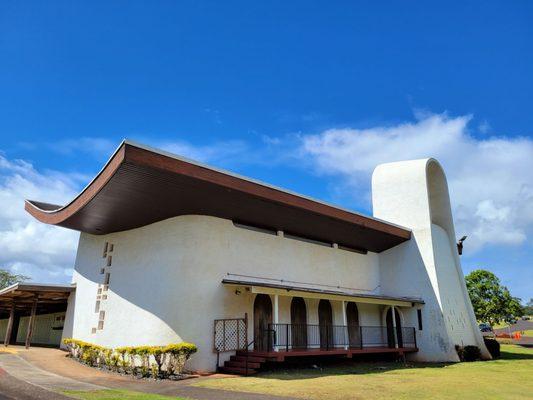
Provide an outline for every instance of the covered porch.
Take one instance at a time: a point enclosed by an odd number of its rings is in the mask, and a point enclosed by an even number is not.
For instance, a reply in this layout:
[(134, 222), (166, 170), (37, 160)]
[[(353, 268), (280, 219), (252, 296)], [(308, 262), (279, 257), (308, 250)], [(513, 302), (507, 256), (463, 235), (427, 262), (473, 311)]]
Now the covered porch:
[(0, 338), (5, 346), (17, 344), (23, 344), (27, 350), (33, 344), (48, 346), (59, 346), (64, 325), (68, 299), (76, 287), (69, 285), (64, 285), (29, 283), (17, 283), (1, 290), (0, 291)]
[[(222, 283), (237, 294), (246, 292), (253, 301), (253, 310), (242, 318), (216, 320), (214, 330), (214, 346), (217, 353), (228, 351), (236, 351), (236, 355), (224, 366), (238, 368), (240, 362), (249, 362), (249, 357), (258, 361), (284, 361), (290, 357), (340, 356), (349, 358), (364, 354), (394, 354), (401, 355), (418, 350), (415, 323), (419, 308), (424, 304), (423, 300), (414, 298), (385, 296), (386, 295), (354, 293), (347, 288), (305, 284), (287, 281), (229, 276)], [(253, 364), (256, 368), (261, 365)]]

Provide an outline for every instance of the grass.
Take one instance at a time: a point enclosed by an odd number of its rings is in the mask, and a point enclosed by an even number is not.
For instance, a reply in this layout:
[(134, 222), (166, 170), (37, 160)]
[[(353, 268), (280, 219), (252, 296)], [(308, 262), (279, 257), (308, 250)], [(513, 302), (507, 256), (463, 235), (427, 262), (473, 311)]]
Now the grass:
[(124, 390), (99, 390), (95, 391), (63, 391), (62, 393), (70, 397), (83, 400), (166, 400), (170, 399), (179, 400), (188, 400), (184, 398), (170, 397), (159, 395), (139, 392)]
[(524, 336), (533, 337), (533, 328), (532, 330), (528, 330), (522, 331), (522, 335)]
[(267, 372), (251, 377), (215, 378), (198, 383), (195, 385), (209, 388), (260, 393), (309, 399), (326, 399), (331, 400), (354, 399), (374, 400), (381, 399), (481, 399), (533, 399), (533, 350), (511, 345), (502, 345), (502, 359), (489, 361), (451, 364), (440, 364), (418, 363), (405, 366), (398, 363), (354, 363), (341, 366), (330, 366), (321, 370), (307, 369)]

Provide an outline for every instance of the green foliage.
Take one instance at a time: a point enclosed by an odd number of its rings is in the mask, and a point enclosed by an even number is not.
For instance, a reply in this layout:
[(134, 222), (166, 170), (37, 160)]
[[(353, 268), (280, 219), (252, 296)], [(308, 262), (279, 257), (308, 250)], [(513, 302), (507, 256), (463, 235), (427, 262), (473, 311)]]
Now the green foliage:
[(2, 269), (0, 269), (0, 289), (2, 289), (12, 285), (16, 283), (20, 283), (26, 281), (30, 279), (31, 278), (23, 275), (21, 275), (13, 274), (6, 270)]
[(481, 322), (487, 322), (493, 325), (505, 320), (509, 320), (523, 315), (524, 311), (520, 303), (520, 299), (512, 297), (507, 287), (500, 284), (500, 280), (491, 272), (484, 270), (476, 270), (465, 276), (466, 284), (476, 317)]
[(464, 361), (470, 362), (472, 361), (476, 361), (481, 359), (481, 353), (480, 348), (476, 346), (468, 345), (463, 348), (463, 355)]
[(118, 347), (114, 349), (107, 348), (71, 338), (67, 338), (62, 341), (69, 350), (72, 356), (91, 366), (104, 367), (117, 372), (120, 368), (124, 373), (139, 374), (144, 377), (151, 376), (155, 378), (182, 373), (186, 362), (197, 350), (196, 345), (189, 343), (178, 343), (165, 346), (154, 346)]
[(525, 307), (524, 305), (524, 315), (526, 315), (533, 316), (533, 298), (531, 298), (526, 305)]
[(487, 348), (493, 359), (499, 358), (501, 354), (500, 351), (500, 344), (497, 340), (488, 338), (484, 338), (484, 342)]

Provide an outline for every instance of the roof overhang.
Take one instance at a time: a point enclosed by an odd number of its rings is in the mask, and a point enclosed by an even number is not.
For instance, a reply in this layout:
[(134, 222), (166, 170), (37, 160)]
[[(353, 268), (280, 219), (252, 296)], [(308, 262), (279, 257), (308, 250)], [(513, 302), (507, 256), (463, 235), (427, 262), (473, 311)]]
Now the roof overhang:
[(26, 201), (25, 208), (29, 213), (41, 222), (94, 234), (104, 234), (136, 228), (176, 216), (190, 214), (213, 216), (275, 229), (315, 239), (373, 252), (381, 252), (410, 239), (411, 231), (402, 227), (340, 208), (253, 180), (191, 161), (172, 154), (124, 140), (101, 171), (79, 195), (64, 207), (36, 201)]
[(71, 292), (75, 291), (75, 286), (71, 285), (41, 284), (39, 283), (17, 283), (1, 290), (0, 291), (0, 312), (8, 312), (14, 304), (16, 310), (29, 310), (36, 300), (37, 302), (37, 313), (52, 312), (65, 309), (69, 297)]
[(423, 300), (419, 298), (386, 296), (387, 295), (364, 294), (352, 292), (344, 290), (337, 290), (323, 289), (319, 287), (301, 286), (279, 283), (271, 283), (262, 281), (250, 280), (228, 279), (223, 279), (222, 283), (229, 286), (238, 287), (250, 288), (252, 293), (297, 297), (344, 301), (351, 301), (360, 303), (364, 303), (386, 305), (392, 305), (402, 307), (411, 307), (417, 304), (424, 304)]

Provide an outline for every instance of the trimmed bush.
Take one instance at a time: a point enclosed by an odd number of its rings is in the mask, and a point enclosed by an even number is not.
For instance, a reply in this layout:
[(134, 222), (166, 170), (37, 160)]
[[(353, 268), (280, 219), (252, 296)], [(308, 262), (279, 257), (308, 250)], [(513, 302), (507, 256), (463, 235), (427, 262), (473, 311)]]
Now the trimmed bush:
[(186, 361), (197, 351), (197, 347), (191, 343), (180, 343), (170, 344), (166, 346), (154, 346), (120, 347), (113, 349), (107, 348), (71, 338), (67, 338), (62, 340), (66, 346), (71, 356), (90, 366), (94, 366), (124, 373), (156, 378), (167, 377), (171, 375), (182, 375)]
[(464, 349), (463, 347), (459, 345), (455, 345), (455, 349), (457, 353), (459, 359), (462, 363), (464, 360)]
[(464, 361), (468, 361), (467, 362), (480, 360), (481, 356), (481, 352), (479, 348), (480, 347), (470, 345), (463, 347), (463, 353)]
[(500, 357), (500, 344), (497, 340), (488, 338), (484, 338), (485, 346), (486, 344), (487, 349), (493, 358), (495, 359)]

